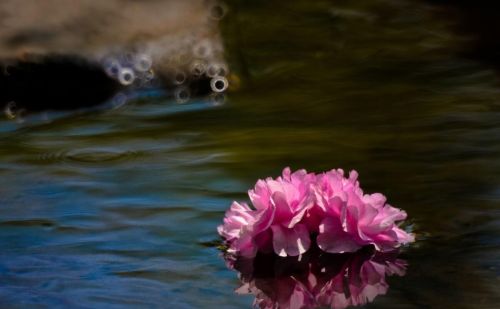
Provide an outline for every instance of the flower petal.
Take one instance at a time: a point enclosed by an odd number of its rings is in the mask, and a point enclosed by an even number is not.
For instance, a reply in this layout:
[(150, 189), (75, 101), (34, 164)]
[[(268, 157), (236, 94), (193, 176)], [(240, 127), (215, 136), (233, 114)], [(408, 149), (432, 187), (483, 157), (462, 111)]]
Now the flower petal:
[(275, 253), (282, 257), (289, 256), (296, 256), (300, 255), (304, 253), (309, 249), (310, 245), (310, 236), (307, 227), (303, 224), (298, 224), (291, 228), (287, 228), (280, 225), (272, 225), (271, 228), (273, 232), (273, 245)]
[(361, 248), (355, 241), (350, 234), (344, 231), (338, 219), (329, 217), (324, 219), (320, 225), (319, 229), (320, 233), (317, 237), (317, 243), (320, 249), (326, 252), (333, 253), (354, 252)]

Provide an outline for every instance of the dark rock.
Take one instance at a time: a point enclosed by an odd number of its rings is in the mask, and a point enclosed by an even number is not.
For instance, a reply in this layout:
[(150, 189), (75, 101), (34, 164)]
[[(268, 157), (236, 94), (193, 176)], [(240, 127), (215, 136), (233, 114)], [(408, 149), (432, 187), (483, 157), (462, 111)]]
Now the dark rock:
[(38, 58), (12, 62), (0, 66), (0, 102), (4, 107), (9, 104), (19, 110), (23, 109), (27, 111), (56, 110), (71, 110), (95, 106), (100, 104), (112, 97), (120, 87), (118, 83), (107, 76), (100, 65), (79, 57), (69, 56), (52, 55)]

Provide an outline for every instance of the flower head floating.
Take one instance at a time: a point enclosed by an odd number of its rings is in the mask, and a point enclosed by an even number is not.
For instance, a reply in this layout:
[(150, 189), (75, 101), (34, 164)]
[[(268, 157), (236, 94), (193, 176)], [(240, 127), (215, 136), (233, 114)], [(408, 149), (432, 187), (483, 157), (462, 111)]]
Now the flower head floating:
[(356, 171), (351, 171), (348, 178), (344, 177), (344, 172), (340, 169), (318, 174), (308, 173), (303, 169), (292, 173), (289, 168), (285, 168), (281, 177), (258, 180), (253, 190), (248, 191), (253, 207), (245, 203), (234, 202), (226, 213), (224, 224), (218, 227), (219, 234), (225, 239), (228, 246), (228, 253), (246, 257), (253, 257), (260, 251), (265, 253), (273, 251), (280, 256), (298, 256), (308, 251), (312, 242), (316, 242), (319, 248), (325, 252), (334, 253), (354, 252), (365, 246), (372, 245), (378, 251), (385, 252), (414, 241), (414, 236), (399, 228), (397, 223), (407, 218), (406, 212), (386, 204), (386, 198), (380, 193), (364, 194), (357, 181), (358, 175)]

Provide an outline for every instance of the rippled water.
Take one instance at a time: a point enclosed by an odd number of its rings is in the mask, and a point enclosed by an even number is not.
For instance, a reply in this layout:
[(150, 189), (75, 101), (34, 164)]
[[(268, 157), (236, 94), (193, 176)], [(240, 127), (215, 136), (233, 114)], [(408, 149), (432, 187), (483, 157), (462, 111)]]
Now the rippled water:
[(385, 192), (391, 204), (406, 210), (419, 240), (400, 256), (408, 262), (407, 276), (387, 278), (390, 288), (386, 296), (378, 296), (369, 308), (494, 308), (499, 304), (500, 160), (500, 80), (497, 72), (482, 62), (462, 57), (468, 41), (452, 27), (460, 21), (418, 1), (359, 1), (270, 1), (234, 2), (222, 28), (230, 62), (243, 81), (240, 90), (230, 93), (222, 106), (203, 98), (179, 105), (163, 94), (139, 95), (120, 108), (26, 119), (24, 123), (0, 121), (0, 307), (104, 307), (233, 308), (250, 307), (254, 297), (233, 294), (239, 283), (237, 273), (227, 269), (218, 249), (206, 244), (218, 239), (216, 228), (232, 200), (246, 200), (246, 191), (258, 178), (278, 175), (284, 166), (320, 171), (339, 167), (358, 170), (365, 192)]

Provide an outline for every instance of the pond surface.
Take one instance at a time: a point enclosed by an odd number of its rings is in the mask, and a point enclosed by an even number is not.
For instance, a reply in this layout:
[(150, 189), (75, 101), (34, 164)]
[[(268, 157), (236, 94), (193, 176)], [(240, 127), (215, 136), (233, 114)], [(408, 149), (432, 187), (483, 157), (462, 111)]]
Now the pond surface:
[(103, 308), (142, 307), (191, 308), (250, 308), (254, 297), (233, 293), (240, 285), (237, 273), (227, 268), (217, 248), (206, 244), (218, 239), (216, 230), (232, 200), (247, 200), (246, 191), (260, 178), (279, 175), (285, 166), (318, 172), (334, 168), (357, 169), (365, 192), (384, 192), (390, 204), (406, 210), (418, 240), (400, 255), (408, 264), (405, 276), (387, 278), (390, 289), (367, 306), (371, 308), (495, 308), (500, 302), (498, 286), (500, 278), (500, 77), (489, 65), (462, 57), (468, 41), (453, 29), (458, 19), (422, 2), (378, 0), (344, 1), (268, 1), (234, 2), (222, 26), (229, 62), (242, 81), (240, 89), (229, 93), (222, 106), (201, 98), (181, 105), (160, 93), (140, 94), (120, 108), (55, 117), (49, 113), (49, 121), (0, 122), (0, 307)]

